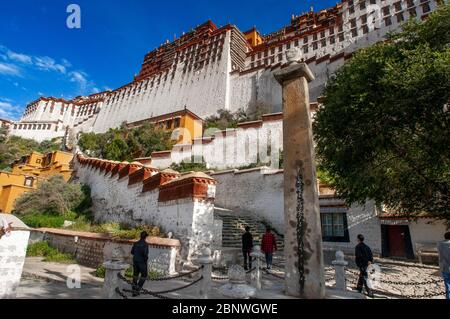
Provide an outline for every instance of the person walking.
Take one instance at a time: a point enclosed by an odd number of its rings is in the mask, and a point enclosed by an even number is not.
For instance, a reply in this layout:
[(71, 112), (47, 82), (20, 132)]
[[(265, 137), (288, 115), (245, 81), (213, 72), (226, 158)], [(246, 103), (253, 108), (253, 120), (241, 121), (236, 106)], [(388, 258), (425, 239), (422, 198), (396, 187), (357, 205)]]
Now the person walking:
[[(250, 232), (250, 228), (251, 227), (247, 226), (245, 228), (245, 232), (242, 236), (242, 248), (244, 259), (244, 269), (247, 270), (252, 269), (252, 258), (250, 254), (253, 248), (253, 237), (251, 233)], [(248, 267), (249, 264), (249, 269)]]
[(147, 264), (149, 251), (148, 246), (146, 239), (148, 236), (147, 232), (143, 231), (140, 235), (140, 240), (133, 244), (131, 252), (133, 256), (133, 297), (138, 296), (141, 289), (142, 289), (145, 282), (148, 276), (148, 268)]
[(450, 232), (446, 232), (444, 236), (445, 240), (438, 243), (439, 262), (440, 270), (441, 270), (444, 281), (446, 295), (446, 299), (450, 301)]
[(265, 253), (265, 257), (268, 271), (272, 268), (273, 252), (277, 250), (277, 246), (275, 237), (271, 232), (271, 228), (267, 225), (266, 230), (266, 231), (262, 238), (261, 245), (261, 251)]
[(358, 243), (355, 248), (355, 262), (360, 271), (357, 287), (358, 292), (362, 293), (364, 286), (369, 296), (369, 297), (373, 298), (373, 293), (372, 289), (368, 286), (367, 282), (368, 276), (367, 269), (373, 262), (373, 255), (371, 250), (369, 246), (364, 243), (364, 237), (361, 233), (357, 237)]

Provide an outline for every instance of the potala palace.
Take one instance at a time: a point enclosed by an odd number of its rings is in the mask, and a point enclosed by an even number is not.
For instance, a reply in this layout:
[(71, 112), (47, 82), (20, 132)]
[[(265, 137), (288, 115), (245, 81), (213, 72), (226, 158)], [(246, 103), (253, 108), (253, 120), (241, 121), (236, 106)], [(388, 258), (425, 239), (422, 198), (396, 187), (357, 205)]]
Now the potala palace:
[(285, 52), (295, 46), (299, 49), (303, 58), (315, 75), (315, 79), (310, 85), (310, 101), (317, 101), (329, 77), (357, 50), (377, 41), (383, 41), (385, 35), (398, 29), (409, 18), (424, 19), (442, 0), (370, 0), (362, 1), (344, 0), (339, 5), (319, 12), (310, 12), (291, 17), (290, 24), (268, 35), (261, 35), (256, 28), (243, 32), (236, 25), (217, 26), (211, 21), (207, 21), (174, 41), (169, 41), (145, 55), (141, 70), (130, 83), (114, 90), (68, 100), (51, 97), (42, 97), (28, 105), (20, 121), (11, 124), (11, 134), (40, 141), (64, 136), (69, 133), (90, 132), (101, 133), (125, 123), (143, 121), (186, 109), (203, 118), (214, 114), (221, 109), (234, 111), (264, 104), (272, 113), (281, 112), (281, 87), (272, 74), (286, 63)]

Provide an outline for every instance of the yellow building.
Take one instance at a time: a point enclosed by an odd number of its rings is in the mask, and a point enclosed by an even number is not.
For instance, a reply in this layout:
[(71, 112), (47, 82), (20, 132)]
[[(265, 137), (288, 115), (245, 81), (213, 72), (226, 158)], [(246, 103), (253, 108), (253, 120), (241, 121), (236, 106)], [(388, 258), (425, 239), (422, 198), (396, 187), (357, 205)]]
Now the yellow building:
[(70, 166), (73, 156), (72, 154), (60, 151), (56, 151), (45, 155), (37, 152), (33, 152), (29, 155), (23, 157), (13, 163), (11, 172), (0, 171), (0, 213), (11, 213), (14, 207), (15, 200), (23, 194), (36, 188), (39, 182), (48, 178), (54, 175), (62, 175), (67, 182), (71, 177), (73, 172)]
[(251, 47), (255, 47), (263, 43), (264, 42), (263, 38), (256, 28), (255, 27), (243, 33), (248, 43)]
[(173, 135), (177, 141), (178, 144), (192, 144), (192, 139), (201, 138), (203, 134), (203, 124), (204, 120), (186, 108), (182, 110), (174, 112), (128, 124), (128, 127), (132, 128), (141, 126), (146, 123), (151, 123), (165, 130), (173, 132)]

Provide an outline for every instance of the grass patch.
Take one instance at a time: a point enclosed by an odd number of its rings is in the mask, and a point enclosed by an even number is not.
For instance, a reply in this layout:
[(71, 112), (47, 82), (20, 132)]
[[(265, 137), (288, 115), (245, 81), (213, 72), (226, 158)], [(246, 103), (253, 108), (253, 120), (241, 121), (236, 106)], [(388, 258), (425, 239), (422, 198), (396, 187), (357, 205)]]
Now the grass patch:
[(63, 215), (45, 214), (32, 214), (21, 216), (22, 221), (28, 226), (34, 228), (61, 228), (63, 225), (65, 220), (74, 221), (76, 220), (76, 213), (68, 213)]
[(77, 263), (73, 256), (73, 255), (67, 253), (63, 253), (54, 248), (49, 246), (48, 242), (44, 241), (43, 242), (39, 242), (32, 244), (27, 247), (27, 257), (44, 257), (43, 261), (48, 262), (54, 262), (68, 264), (75, 264)]

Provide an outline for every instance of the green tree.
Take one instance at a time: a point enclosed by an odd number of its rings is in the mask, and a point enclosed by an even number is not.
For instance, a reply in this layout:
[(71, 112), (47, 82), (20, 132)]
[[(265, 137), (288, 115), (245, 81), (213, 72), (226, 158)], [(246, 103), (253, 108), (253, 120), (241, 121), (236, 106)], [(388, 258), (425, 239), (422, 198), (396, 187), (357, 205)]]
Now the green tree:
[(81, 184), (65, 182), (61, 175), (55, 175), (45, 181), (40, 182), (36, 190), (25, 193), (16, 200), (14, 209), (14, 213), (21, 215), (36, 214), (47, 214), (62, 215), (77, 210), (78, 207), (82, 206), (84, 207), (88, 201), (85, 196), (89, 196), (86, 190), (82, 188)]
[(98, 134), (92, 133), (87, 133), (81, 134), (78, 144), (82, 150), (90, 156), (98, 157), (111, 160), (124, 161), (132, 161), (134, 158), (150, 156), (152, 152), (167, 150), (172, 148), (176, 141), (171, 140), (171, 132), (159, 128), (149, 123), (147, 123), (139, 127), (130, 129), (123, 125), (121, 127), (109, 130), (105, 133)]
[(378, 204), (382, 203), (399, 213), (415, 217), (418, 213), (427, 212), (440, 219), (450, 220), (449, 193), (450, 189), (450, 117), (448, 105), (450, 94), (449, 88), (450, 40), (450, 5), (444, 5), (423, 22), (409, 21), (400, 33), (389, 36), (388, 40), (359, 51), (330, 79), (325, 90), (324, 106), (317, 113), (313, 129), (320, 170), (337, 193), (349, 203), (362, 203), (371, 198)]

